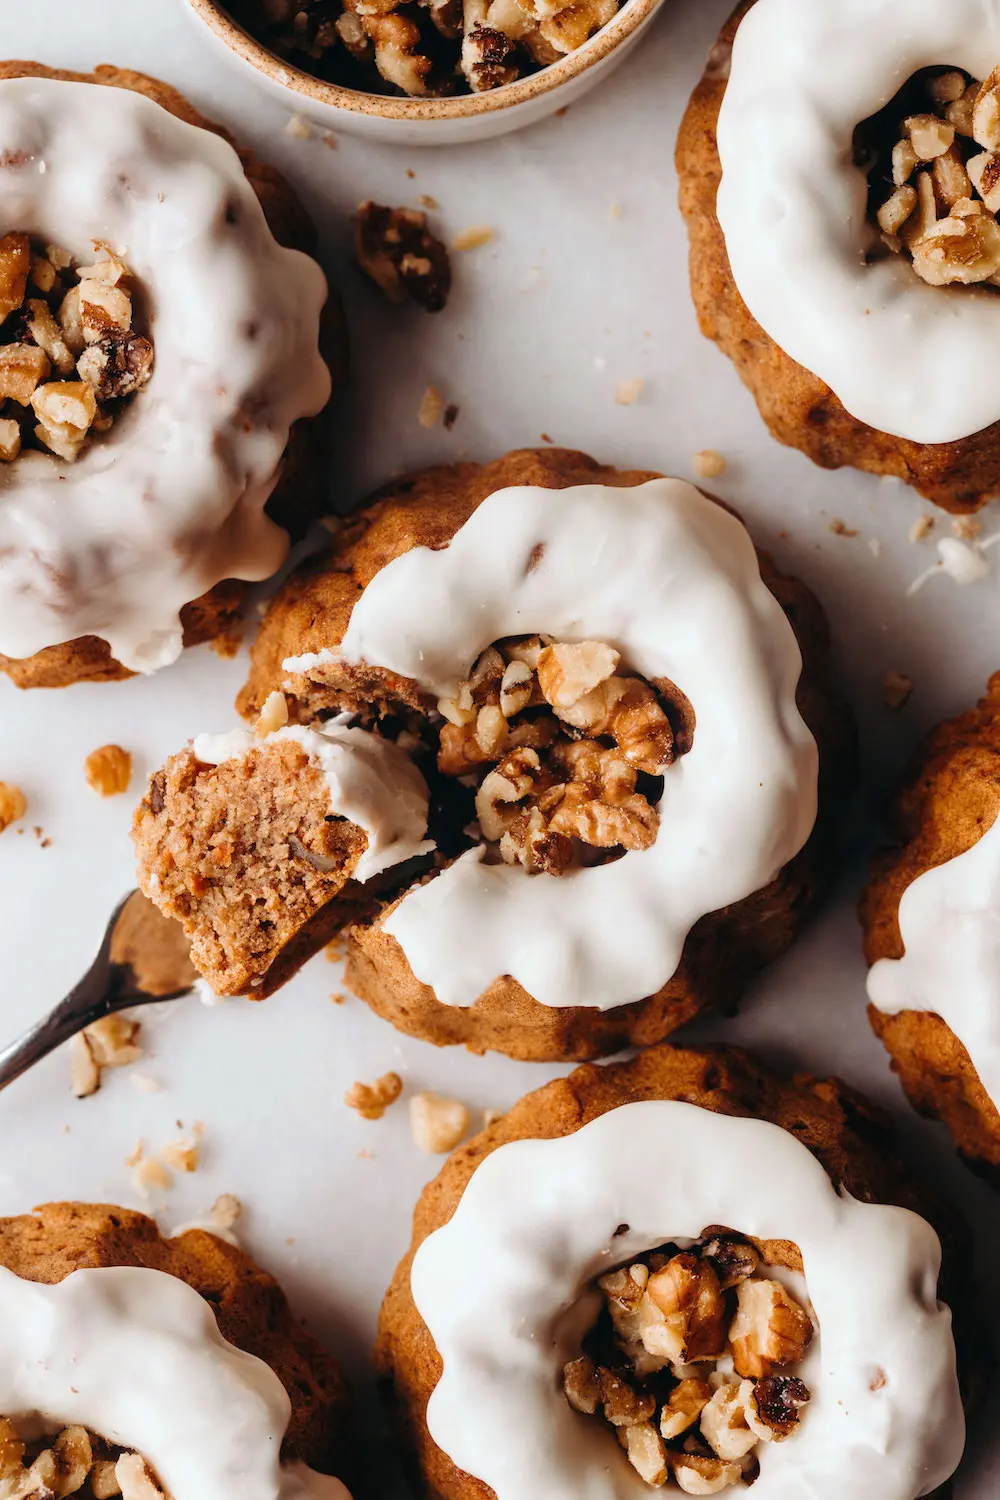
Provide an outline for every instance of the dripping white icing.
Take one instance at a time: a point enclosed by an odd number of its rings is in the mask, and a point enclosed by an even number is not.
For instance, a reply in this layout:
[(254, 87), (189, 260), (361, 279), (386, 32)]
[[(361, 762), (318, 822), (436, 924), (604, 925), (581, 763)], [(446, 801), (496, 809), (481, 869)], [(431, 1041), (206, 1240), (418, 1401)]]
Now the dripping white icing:
[(309, 257), (277, 245), (233, 148), (214, 134), (182, 122), (153, 102), (126, 89), (42, 79), (0, 81), (0, 210), (4, 224), (65, 247), (85, 262), (93, 259), (95, 239), (121, 251), (144, 290), (157, 360), (152, 380), (111, 432), (71, 467), (37, 453), (0, 468), (0, 652), (17, 658), (86, 633), (100, 636), (125, 666), (148, 672), (174, 660), (182, 648), (178, 610), (224, 578), (261, 579), (273, 573), (287, 554), (288, 538), (262, 511), (274, 488), (292, 422), (320, 411), (329, 396), (330, 378), (318, 352), (319, 314), (327, 292), (322, 272)]
[(0, 1412), (12, 1416), (39, 1414), (52, 1428), (79, 1423), (112, 1442), (138, 1451), (152, 1466), (173, 1500), (351, 1500), (341, 1481), (280, 1460), (280, 1448), (290, 1417), (290, 1399), (268, 1365), (223, 1340), (210, 1305), (182, 1280), (154, 1270), (128, 1267), (78, 1270), (56, 1285), (40, 1285), (0, 1267)]
[(453, 697), (483, 648), (505, 636), (546, 632), (563, 641), (594, 639), (615, 646), (630, 671), (674, 682), (693, 703), (697, 722), (693, 748), (666, 773), (658, 836), (652, 847), (599, 867), (535, 878), (504, 864), (485, 864), (480, 848), (466, 853), (435, 879), (408, 892), (384, 924), (403, 949), (414, 973), (446, 1005), (471, 1006), (498, 976), (510, 973), (538, 1001), (552, 1007), (584, 1005), (603, 1010), (646, 998), (674, 975), (688, 931), (702, 917), (766, 886), (805, 843), (817, 815), (817, 748), (795, 705), (802, 658), (791, 626), (761, 578), (756, 553), (743, 524), (684, 482), (662, 478), (627, 490), (596, 485), (557, 490), (517, 487), (489, 496), (444, 549), (415, 548), (379, 571), (357, 603), (337, 656), (353, 663), (367, 661), (414, 679), (433, 697)]
[(443, 1361), (443, 1374), (426, 1410), (430, 1434), (455, 1464), (495, 1490), (498, 1500), (640, 1500), (650, 1494), (607, 1433), (570, 1410), (559, 1384), (563, 1364), (578, 1353), (579, 1321), (566, 1316), (595, 1276), (671, 1239), (696, 1240), (709, 1225), (725, 1224), (757, 1239), (789, 1239), (802, 1251), (806, 1283), (820, 1331), (802, 1373), (814, 1396), (795, 1439), (761, 1450), (761, 1472), (750, 1493), (758, 1500), (912, 1500), (939, 1487), (955, 1469), (963, 1452), (965, 1431), (949, 1312), (936, 1298), (941, 1249), (931, 1226), (909, 1210), (859, 1202), (836, 1191), (817, 1160), (797, 1139), (767, 1122), (721, 1116), (681, 1102), (654, 1101), (624, 1105), (563, 1139), (518, 1141), (495, 1150), (475, 1171), (450, 1222), (423, 1241), (410, 1276), (414, 1299)]
[(941, 1017), (964, 1045), (983, 1086), (995, 1107), (1000, 1111), (1000, 819), (968, 851), (919, 875), (904, 892), (899, 905), (898, 919), (905, 950), (903, 958), (878, 960), (868, 975), (868, 996), (877, 1009), (893, 1016), (904, 1011), (931, 1012)]
[[(976, 78), (988, 78), (1000, 57), (1000, 7), (969, 0), (757, 0), (737, 31), (717, 136), (723, 171), (717, 210), (735, 283), (754, 318), (788, 355), (829, 385), (852, 416), (884, 432), (925, 444), (959, 441), (1000, 419), (1000, 298), (989, 291), (925, 286), (901, 257), (865, 265), (867, 179), (851, 160), (854, 128), (884, 107), (912, 75), (928, 66), (960, 67)], [(948, 350), (949, 379), (940, 378), (943, 348)]]
[(284, 740), (298, 743), (327, 780), (331, 812), (359, 826), (368, 835), (368, 845), (353, 872), (353, 878), (361, 883), (415, 856), (431, 852), (435, 846), (425, 839), (428, 817), (428, 790), (416, 767), (395, 744), (375, 734), (332, 722), (317, 730), (289, 725), (257, 741), (250, 730), (239, 728), (226, 735), (200, 735), (193, 742), (193, 753), (200, 762), (216, 765)]

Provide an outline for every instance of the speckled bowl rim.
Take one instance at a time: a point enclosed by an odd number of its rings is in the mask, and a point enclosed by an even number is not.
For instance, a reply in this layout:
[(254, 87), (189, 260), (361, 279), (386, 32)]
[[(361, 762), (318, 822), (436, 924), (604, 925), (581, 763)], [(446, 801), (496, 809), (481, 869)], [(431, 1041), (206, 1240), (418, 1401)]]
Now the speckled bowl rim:
[(540, 97), (583, 73), (600, 62), (627, 39), (656, 11), (663, 0), (626, 0), (617, 15), (575, 52), (527, 77), (483, 94), (431, 99), (412, 99), (377, 95), (322, 81), (282, 60), (237, 24), (217, 0), (188, 0), (195, 14), (238, 56), (263, 75), (304, 101), (368, 116), (401, 121), (443, 121), (491, 115)]

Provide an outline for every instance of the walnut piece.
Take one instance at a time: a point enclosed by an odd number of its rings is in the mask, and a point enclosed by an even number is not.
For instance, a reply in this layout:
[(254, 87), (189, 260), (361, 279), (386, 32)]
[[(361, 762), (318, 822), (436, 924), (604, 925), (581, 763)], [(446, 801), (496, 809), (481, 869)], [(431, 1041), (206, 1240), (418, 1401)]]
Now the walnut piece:
[(757, 1380), (783, 1367), (797, 1363), (805, 1356), (813, 1337), (813, 1324), (808, 1314), (791, 1296), (779, 1281), (750, 1279), (741, 1283), (738, 1289), (737, 1312), (729, 1332), (729, 1340), (735, 1368), (740, 1375)]
[(24, 1439), (14, 1421), (0, 1417), (0, 1477), (5, 1495), (23, 1500), (59, 1500), (84, 1492), (95, 1500), (111, 1500), (120, 1494), (127, 1500), (165, 1500), (164, 1494), (145, 1461), (138, 1454), (122, 1449), (76, 1424), (45, 1438), (38, 1438), (32, 1430)]
[(465, 1104), (430, 1091), (420, 1091), (410, 1099), (410, 1124), (413, 1140), (419, 1149), (429, 1154), (444, 1154), (454, 1149), (468, 1132), (470, 1120), (469, 1112)]
[(103, 798), (122, 794), (128, 790), (132, 771), (132, 758), (129, 752), (117, 745), (108, 744), (91, 752), (83, 763), (88, 784)]
[(31, 263), (31, 251), (28, 236), (22, 233), (6, 233), (0, 240), (0, 324), (22, 305), (26, 292)]
[(355, 216), (354, 254), (358, 265), (392, 303), (402, 303), (408, 298), (429, 312), (439, 312), (445, 307), (451, 284), (451, 268), (447, 246), (428, 229), (426, 213), (404, 207), (392, 208), (369, 201), (360, 204)]

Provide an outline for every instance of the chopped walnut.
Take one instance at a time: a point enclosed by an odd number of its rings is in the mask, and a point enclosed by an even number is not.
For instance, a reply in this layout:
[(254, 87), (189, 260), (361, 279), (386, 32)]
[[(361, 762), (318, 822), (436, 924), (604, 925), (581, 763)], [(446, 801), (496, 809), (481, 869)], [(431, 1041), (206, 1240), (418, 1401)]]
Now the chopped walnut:
[(410, 1124), (413, 1140), (419, 1149), (430, 1154), (444, 1154), (454, 1149), (468, 1132), (470, 1120), (469, 1111), (463, 1103), (429, 1091), (420, 1091), (410, 1099)]
[(476, 225), (467, 228), (459, 233), (452, 242), (452, 248), (459, 252), (465, 252), (484, 247), (494, 239), (494, 231), (489, 225)]
[(87, 756), (84, 767), (88, 784), (103, 798), (122, 794), (128, 790), (132, 771), (132, 758), (129, 752), (117, 745), (109, 744), (93, 751)]
[(400, 1097), (403, 1087), (402, 1079), (396, 1072), (388, 1072), (371, 1085), (356, 1081), (345, 1096), (345, 1104), (367, 1120), (376, 1121), (382, 1118), (389, 1107)]
[(253, 730), (255, 740), (262, 740), (286, 726), (290, 720), (287, 700), (282, 692), (274, 691), (267, 697), (262, 706)]
[[(25, 234), (0, 238), (0, 459), (11, 463), (27, 449), (43, 450), (67, 462), (75, 462), (92, 438), (111, 428), (123, 403), (140, 391), (152, 376), (153, 344), (132, 329), (131, 275), (125, 262), (107, 246), (95, 246), (99, 258), (92, 265), (75, 267), (69, 254), (52, 245), (35, 248)], [(40, 295), (27, 295), (28, 285)]]
[[(870, 171), (873, 216), (881, 232), (883, 246), (895, 254), (908, 253), (915, 272), (931, 286), (994, 285), (1000, 274), (1000, 226), (996, 223), (1000, 197), (1000, 69), (981, 85), (956, 71), (924, 70), (914, 83), (925, 95), (927, 111), (898, 116), (896, 102), (859, 128), (858, 160), (868, 153), (876, 162)], [(886, 132), (896, 136), (892, 144), (886, 144)], [(912, 97), (914, 81), (905, 90)]]
[(125, 1500), (165, 1500), (164, 1492), (142, 1457), (76, 1424), (54, 1434), (35, 1436), (35, 1423), (25, 1425), (23, 1438), (15, 1419), (0, 1419), (0, 1475), (4, 1494), (26, 1500), (57, 1500), (83, 1493), (95, 1500), (111, 1500), (121, 1494)]
[(561, 874), (582, 857), (582, 848), (623, 852), (650, 847), (657, 835), (658, 816), (639, 775), (660, 776), (675, 757), (672, 725), (653, 688), (641, 679), (619, 675), (620, 653), (603, 642), (559, 643), (533, 638), (500, 642), (484, 651), (454, 695), (437, 702), (442, 719), (437, 768), (448, 777), (482, 776), (475, 801), (479, 830), (486, 843), (499, 845), (500, 858), (534, 873)]
[(779, 1281), (750, 1279), (739, 1284), (736, 1316), (730, 1329), (730, 1346), (736, 1371), (741, 1375), (755, 1379), (771, 1374), (775, 1369), (799, 1362), (805, 1356), (813, 1337), (813, 1324), (808, 1314), (791, 1296)]
[(24, 816), (27, 810), (27, 800), (20, 788), (9, 783), (0, 781), (0, 833)]
[(429, 312), (440, 312), (446, 304), (451, 284), (451, 268), (448, 252), (443, 242), (428, 229), (426, 213), (406, 208), (391, 208), (367, 200), (360, 205), (355, 216), (354, 250), (357, 263), (390, 301), (401, 304), (408, 298)]
[[(604, 1308), (584, 1340), (582, 1353), (563, 1368), (563, 1388), (569, 1405), (586, 1420), (600, 1419), (613, 1429), (631, 1464), (651, 1488), (673, 1484), (687, 1494), (715, 1494), (742, 1480), (751, 1484), (758, 1473), (760, 1446), (789, 1439), (797, 1429), (811, 1392), (790, 1367), (804, 1358), (812, 1333), (811, 1319), (779, 1283), (766, 1279), (757, 1247), (730, 1231), (710, 1230), (687, 1252), (668, 1245), (598, 1278)], [(747, 1288), (760, 1288), (759, 1300), (773, 1310), (777, 1286), (782, 1299), (782, 1319), (768, 1319), (766, 1374), (747, 1375), (732, 1358), (750, 1303)], [(796, 1318), (809, 1328), (806, 1336)]]

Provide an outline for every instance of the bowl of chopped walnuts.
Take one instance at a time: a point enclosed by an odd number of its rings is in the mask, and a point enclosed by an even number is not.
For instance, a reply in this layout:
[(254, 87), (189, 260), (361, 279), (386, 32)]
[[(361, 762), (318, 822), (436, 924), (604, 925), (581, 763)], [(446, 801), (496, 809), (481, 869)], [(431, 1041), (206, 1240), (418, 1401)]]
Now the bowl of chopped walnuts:
[(662, 0), (226, 0), (189, 0), (193, 10), (213, 35), (290, 105), (335, 128), (377, 139), (408, 145), (456, 144), (508, 133), (573, 103), (622, 61), (662, 4)]

